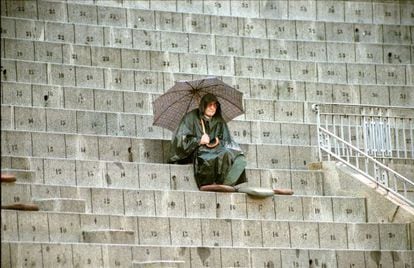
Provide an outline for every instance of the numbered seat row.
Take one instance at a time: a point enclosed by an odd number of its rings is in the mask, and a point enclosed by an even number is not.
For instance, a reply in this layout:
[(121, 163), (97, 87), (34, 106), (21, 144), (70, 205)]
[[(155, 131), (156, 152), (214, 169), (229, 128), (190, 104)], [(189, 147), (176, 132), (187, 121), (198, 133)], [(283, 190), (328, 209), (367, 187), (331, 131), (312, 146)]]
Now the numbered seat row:
[[(66, 261), (70, 267), (81, 267), (90, 265), (94, 267), (112, 267), (117, 266), (130, 267), (132, 262), (156, 262), (162, 260), (178, 260), (183, 262), (182, 268), (199, 267), (246, 267), (253, 268), (262, 266), (279, 268), (292, 263), (298, 267), (306, 267), (310, 262), (319, 264), (326, 267), (357, 267), (366, 268), (378, 265), (385, 267), (409, 267), (414, 261), (413, 251), (403, 251), (399, 250), (393, 251), (350, 250), (292, 249), (248, 248), (210, 247), (189, 247), (122, 245), (105, 245), (78, 243), (70, 243), (64, 244), (54, 243), (2, 242), (1, 246), (5, 256), (1, 259), (1, 267), (19, 267), (29, 262), (36, 267), (55, 267)], [(381, 256), (378, 260), (373, 258), (372, 255)]]
[[(169, 8), (177, 3), (174, 1), (151, 1), (150, 6), (141, 6), (143, 1), (124, 1), (124, 8), (120, 7), (100, 6), (103, 2), (104, 6), (110, 1), (91, 2), (79, 1), (78, 3), (59, 1), (20, 1), (15, 3), (6, 1), (2, 6), (2, 16), (32, 19), (43, 21), (56, 21), (66, 23), (78, 23), (96, 25), (179, 31), (191, 31), (213, 33), (227, 32), (231, 34), (260, 35), (266, 35), (266, 28), (271, 29), (279, 25), (279, 21), (287, 22), (294, 29), (296, 21), (301, 21), (315, 22), (322, 25), (343, 25), (361, 24), (374, 25), (383, 24), (388, 27), (396, 25), (412, 25), (412, 13), (414, 9), (414, 4), (406, 2), (402, 3), (356, 2), (329, 2), (329, 4), (319, 1), (302, 2), (298, 3), (293, 0), (289, 1), (264, 1), (250, 0), (248, 1), (204, 1), (204, 5), (208, 3), (207, 7), (203, 7), (203, 1), (177, 1), (181, 5), (198, 6), (198, 10)], [(231, 12), (220, 12), (226, 5), (228, 10), (230, 5), (236, 5)], [(211, 5), (215, 5), (216, 11), (211, 12)]]
[[(62, 127), (68, 130), (84, 128), (87, 133), (113, 133), (117, 132), (134, 133), (134, 120), (135, 116), (153, 115), (152, 102), (159, 94), (128, 91), (110, 90), (102, 90), (89, 88), (55, 87), (34, 85), (19, 83), (2, 83), (3, 109), (6, 114), (3, 118), (5, 126), (15, 123), (6, 115), (11, 115), (11, 109), (6, 108), (5, 105), (19, 105), (17, 106), (64, 108), (67, 116), (64, 123), (60, 123), (55, 129)], [(236, 118), (240, 120), (263, 121), (293, 122), (298, 123), (316, 123), (316, 117), (312, 110), (312, 103), (297, 101), (244, 99), (245, 114)], [(33, 109), (21, 117), (28, 115), (28, 122), (20, 122), (24, 125), (37, 130), (44, 129), (45, 126), (42, 113), (31, 116)], [(83, 122), (88, 124), (76, 126), (76, 122), (82, 123), (82, 119), (72, 121), (75, 110), (82, 110), (86, 118)], [(149, 117), (138, 119), (147, 127), (151, 127), (148, 131), (161, 133), (161, 129), (151, 126), (151, 122)], [(112, 112), (112, 123), (105, 122), (105, 113), (101, 112)], [(338, 92), (345, 91), (346, 87), (338, 88)], [(122, 123), (120, 112), (126, 121)], [(140, 132), (145, 133), (148, 129), (141, 129)], [(292, 95), (295, 95), (294, 89), (291, 89)], [(95, 109), (96, 113), (87, 112)], [(71, 127), (65, 123), (73, 123)], [(109, 129), (112, 124), (114, 130)], [(279, 138), (275, 137), (274, 142)]]
[[(152, 125), (153, 115), (147, 115), (127, 113), (99, 112), (80, 110), (16, 106), (2, 105), (1, 110), (2, 129), (12, 131), (46, 131), (51, 134), (55, 133), (70, 134), (93, 135), (170, 140), (172, 136), (172, 132)], [(389, 148), (384, 145), (379, 147), (371, 146), (373, 138), (369, 131), (364, 126), (363, 119), (367, 122), (376, 122), (379, 118), (368, 116), (364, 117), (359, 115), (360, 107), (338, 106), (327, 105), (325, 109), (329, 107), (335, 112), (345, 114), (332, 121), (330, 115), (326, 122), (322, 120), (321, 124), (330, 131), (337, 134), (344, 139), (358, 148), (365, 150), (365, 142), (371, 144), (367, 147), (374, 150), (383, 150), (386, 155), (396, 158), (412, 158), (413, 152), (411, 137), (413, 129), (412, 121), (414, 109), (404, 109), (404, 113), (398, 109), (388, 111), (389, 116), (398, 115), (385, 120), (389, 130), (389, 135), (394, 138), (389, 140)], [(317, 140), (316, 125), (314, 125), (315, 117), (311, 118), (312, 123), (298, 122), (292, 111), (291, 115), (289, 109), (301, 109), (303, 103), (275, 102), (275, 106), (280, 108), (275, 114), (275, 121), (286, 121), (286, 123), (267, 121), (250, 120), (252, 113), (247, 109), (246, 116), (249, 120), (234, 120), (229, 123), (230, 132), (237, 143), (247, 144), (275, 144), (294, 145), (317, 146)], [(257, 111), (263, 113), (271, 110), (263, 110), (263, 104), (256, 102)], [(344, 149), (339, 147), (335, 149), (341, 155), (345, 153)], [(292, 117), (291, 122), (287, 123), (288, 119), (282, 120), (284, 115)], [(401, 114), (405, 114), (406, 118), (402, 120)], [(315, 116), (309, 108), (309, 114)], [(380, 157), (380, 151), (374, 153)], [(374, 155), (372, 150), (369, 154)]]
[[(49, 34), (52, 38), (48, 38), (44, 41), (35, 41), (5, 36), (2, 46), (3, 57), (14, 59), (36, 60), (50, 62), (78, 62), (88, 65), (95, 65), (100, 54), (96, 50), (107, 48), (107, 50), (117, 51), (124, 49), (159, 51), (175, 53), (189, 53), (222, 56), (242, 56), (256, 58), (268, 58), (284, 60), (299, 60), (304, 61), (361, 63), (394, 64), (408, 64), (413, 63), (413, 46), (408, 44), (389, 44), (341, 43), (329, 41), (319, 41), (271, 40), (267, 39), (184, 33), (151, 31), (145, 30), (130, 30), (126, 32), (110, 28), (92, 29), (88, 27), (75, 25), (74, 30), (67, 29), (55, 35)], [(78, 58), (73, 53), (76, 47), (83, 56)], [(92, 45), (92, 53), (87, 53)]]
[[(143, 134), (149, 131), (157, 133), (157, 137), (164, 135), (169, 138), (169, 131), (163, 131), (159, 128), (152, 126), (153, 101), (158, 95), (146, 93), (128, 91), (98, 90), (81, 88), (58, 87), (48, 88), (33, 86), (34, 90), (29, 84), (5, 84), (2, 88), (4, 98), (2, 109), (5, 113), (2, 117), (4, 126), (14, 126), (27, 129), (46, 130), (45, 109), (36, 109), (41, 114), (33, 114), (34, 110), (27, 107), (48, 107), (48, 103), (55, 104), (50, 108), (61, 108), (50, 110), (50, 113), (65, 115), (64, 122), (54, 122), (59, 124), (49, 130), (53, 131), (60, 129), (70, 132), (76, 131), (99, 134), (114, 133), (133, 135), (135, 131), (135, 117), (147, 129), (140, 129), (136, 134)], [(247, 99), (243, 101), (245, 113), (235, 119), (254, 121), (259, 124), (257, 121), (306, 123), (316, 123), (316, 115), (312, 111), (312, 103), (297, 101), (288, 101)], [(21, 109), (26, 113), (19, 115), (22, 119), (17, 126), (15, 119), (11, 120), (12, 110), (11, 105), (25, 106), (17, 109)], [(77, 114), (84, 114), (76, 119)], [(276, 142), (278, 137), (271, 139)], [(107, 117), (105, 112), (109, 112)], [(240, 124), (250, 124), (246, 122)]]
[[(114, 100), (121, 98), (116, 96), (124, 95), (135, 96), (129, 91), (138, 91), (135, 95), (139, 99), (143, 99), (143, 103), (132, 110), (124, 107), (124, 112), (135, 112), (147, 114), (150, 100), (166, 91), (174, 85), (174, 81), (201, 79), (206, 76), (186, 74), (172, 74), (160, 72), (153, 72), (105, 69), (104, 73), (105, 79), (105, 90), (103, 91), (98, 88), (93, 88), (77, 86), (76, 87), (42, 84), (33, 84), (29, 82), (12, 82), (5, 79), (1, 83), (2, 95), (2, 104), (10, 105), (74, 109), (83, 110), (120, 111), (113, 109), (121, 107), (115, 105)], [(245, 78), (226, 76), (218, 76), (224, 82), (243, 92), (243, 96), (248, 103), (252, 99), (285, 101), (305, 101), (313, 103), (359, 104), (364, 105), (393, 106), (411, 107), (414, 102), (414, 86), (389, 86), (347, 85), (265, 79)], [(106, 95), (111, 95), (112, 100), (107, 103)], [(94, 96), (105, 99), (101, 104)], [(144, 97), (154, 93), (154, 97)], [(8, 78), (3, 73), (1, 78)], [(81, 68), (79, 74), (86, 70)], [(3, 67), (7, 70), (7, 62)], [(341, 105), (333, 105), (338, 108)]]
[(393, 250), (411, 250), (409, 240), (410, 235), (409, 224), (361, 223), (307, 222), (299, 221), (271, 221), (265, 220), (211, 219), (163, 217), (112, 216), (106, 215), (79, 214), (40, 212), (7, 211), (3, 210), (2, 215), (4, 220), (2, 224), (4, 241), (60, 242), (83, 242), (82, 232), (101, 230), (124, 230), (133, 232), (135, 244), (143, 245), (212, 247), (216, 246), (225, 247), (252, 247), (310, 249)]
[[(67, 109), (61, 109), (34, 107), (12, 106), (1, 105), (1, 126), (3, 130), (47, 131), (49, 133), (82, 134), (104, 135), (110, 136), (151, 138), (154, 139), (165, 139), (170, 140), (172, 137), (172, 132), (153, 125), (153, 116), (119, 112), (101, 112)], [(270, 144), (303, 145), (309, 146), (317, 144), (316, 126), (302, 123), (282, 123), (263, 121), (244, 121), (234, 120), (228, 123), (232, 135), (236, 142), (241, 143)], [(276, 115), (276, 120), (281, 120), (287, 112), (280, 111), (280, 116)], [(282, 106), (286, 110), (289, 106), (292, 109), (299, 106), (276, 104)], [(291, 122), (297, 122), (297, 119), (292, 118)]]
[[(115, 174), (116, 168), (109, 165), (113, 169), (107, 173), (108, 186), (117, 188), (86, 187), (82, 186), (73, 187), (69, 186), (63, 186), (19, 183), (2, 186), (2, 204), (10, 204), (16, 202), (28, 203), (54, 199), (57, 203), (59, 199), (81, 200), (86, 205), (71, 208), (67, 210), (56, 207), (52, 209), (46, 208), (50, 212), (62, 212), (115, 215), (163, 217), (205, 218), (273, 220), (280, 220), (336, 222), (367, 222), (371, 208), (366, 208), (365, 198), (357, 197), (303, 196), (297, 195), (289, 196), (277, 195), (263, 199), (254, 198), (242, 193), (221, 193), (194, 191), (149, 190), (144, 188), (170, 188), (168, 179), (163, 184), (162, 177), (153, 178), (144, 174), (138, 177), (143, 189), (137, 186), (138, 179), (132, 180), (128, 177)], [(79, 180), (81, 184), (93, 184), (90, 177), (84, 177)], [(194, 179), (190, 182), (180, 182), (194, 186)], [(172, 183), (179, 183), (177, 178)], [(303, 183), (307, 180), (300, 178)]]
[[(193, 165), (178, 165), (143, 163), (120, 162), (89, 160), (78, 160), (35, 157), (10, 157), (2, 155), (2, 170), (6, 169), (10, 173), (16, 174), (18, 182), (51, 185), (67, 185), (83, 187), (105, 187), (131, 189), (186, 190), (194, 191), (198, 189), (195, 183)], [(324, 183), (323, 174), (319, 171), (300, 170), (247, 168), (246, 173), (250, 186), (270, 188), (291, 188), (299, 195), (324, 195)]]
[[(152, 101), (162, 93), (149, 91), (145, 92), (145, 88), (140, 91), (131, 91), (55, 86), (50, 85), (8, 82), (3, 82), (1, 86), (2, 97), (3, 125), (8, 128), (21, 128), (37, 130), (45, 129), (44, 110), (40, 108), (40, 114), (31, 115), (34, 111), (27, 107), (48, 108), (49, 113), (61, 114), (63, 122), (51, 127), (51, 131), (63, 131), (72, 132), (81, 128), (88, 133), (119, 133), (116, 135), (144, 135), (148, 132), (168, 138), (170, 132), (153, 126), (150, 118), (153, 114)], [(245, 113), (235, 119), (260, 124), (266, 121), (270, 124), (288, 122), (299, 124), (316, 124), (316, 115), (312, 109), (312, 104), (321, 104), (321, 98), (331, 99), (335, 98), (337, 104), (323, 104), (329, 113), (359, 114), (360, 107), (375, 105), (382, 105), (390, 110), (396, 109), (400, 106), (412, 107), (411, 103), (414, 99), (413, 87), (374, 87), (368, 86), (354, 87), (337, 85), (321, 87), (316, 84), (307, 84), (279, 81), (280, 87), (275, 87), (267, 80), (250, 80), (255, 83), (252, 87), (255, 91), (264, 90), (259, 94), (274, 93), (275, 99), (268, 95), (266, 99), (251, 98), (250, 94), (256, 95), (256, 93), (245, 94), (244, 107)], [(17, 116), (22, 118), (19, 124), (11, 116), (13, 111), (10, 106), (23, 106), (14, 108), (28, 111)], [(260, 135), (246, 135), (253, 132), (241, 126), (244, 135), (234, 134), (245, 139), (251, 137), (255, 140), (259, 139)], [(261, 137), (263, 142), (278, 142), (280, 136), (276, 132), (277, 136), (265, 135)], [(391, 112), (391, 115), (413, 117), (414, 114), (410, 108), (402, 112)], [(246, 85), (245, 91), (249, 91), (249, 80), (239, 80), (235, 86)], [(146, 128), (135, 131), (135, 118)], [(235, 129), (241, 124), (249, 125), (249, 122), (234, 123)], [(83, 113), (85, 118), (80, 117), (73, 120), (77, 113)], [(393, 108), (389, 106), (389, 102), (393, 104), (401, 104)], [(76, 126), (76, 122), (88, 124)], [(369, 104), (369, 100), (377, 100), (377, 104), (373, 101)], [(57, 118), (52, 116), (50, 120)], [(308, 96), (313, 93), (314, 97)], [(26, 117), (28, 121), (23, 122)]]
[[(276, 60), (223, 56), (211, 56), (192, 54), (180, 54), (175, 67), (170, 64), (166, 69), (161, 70), (157, 67), (151, 65), (152, 71), (148, 66), (135, 68), (116, 67), (117, 64), (109, 64), (104, 60), (96, 66), (81, 66), (65, 64), (54, 64), (43, 62), (3, 59), (1, 75), (2, 81), (70, 86), (104, 88), (106, 80), (110, 79), (108, 86), (134, 88), (134, 70), (165, 72), (173, 76), (177, 74), (190, 74), (202, 76), (227, 76), (239, 78), (245, 78), (281, 80), (294, 80), (300, 82), (311, 82), (359, 86), (364, 85), (414, 86), (414, 70), (413, 65), (397, 65), (333, 63)], [(125, 77), (120, 77), (121, 73), (125, 73)], [(111, 56), (119, 59), (116, 54)], [(122, 72), (118, 69), (122, 68)]]
[[(64, 158), (76, 160), (98, 160), (117, 161), (145, 163), (167, 163), (170, 144), (170, 140), (164, 140), (120, 137), (108, 137), (96, 135), (59, 134), (43, 132), (17, 131), (12, 131), (2, 130), (1, 148), (3, 156), (28, 156), (54, 158)], [(307, 165), (317, 159), (317, 148), (310, 146), (262, 145), (264, 144), (241, 144), (241, 148), (246, 153), (248, 168), (291, 169), (307, 169)]]

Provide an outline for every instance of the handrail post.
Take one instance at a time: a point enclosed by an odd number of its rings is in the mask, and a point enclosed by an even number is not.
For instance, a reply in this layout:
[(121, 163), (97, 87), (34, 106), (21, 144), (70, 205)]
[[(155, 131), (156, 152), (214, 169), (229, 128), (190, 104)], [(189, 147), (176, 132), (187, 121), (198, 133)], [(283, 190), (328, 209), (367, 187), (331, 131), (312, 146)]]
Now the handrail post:
[(409, 122), (410, 128), (409, 126), (410, 131), (410, 135), (411, 151), (411, 158), (414, 159), (414, 144), (413, 135), (414, 135), (413, 133), (414, 131), (412, 119), (410, 117)]
[(404, 153), (404, 157), (407, 158), (408, 158), (407, 146), (406, 137), (405, 121), (404, 119), (400, 119), (402, 120), (402, 125), (403, 137)]
[(395, 124), (395, 134), (396, 146), (395, 146), (397, 153), (397, 158), (400, 158), (400, 154), (399, 141), (399, 132), (398, 123), (400, 122), (397, 122), (397, 118), (395, 116), (394, 120)]
[(320, 163), (322, 160), (321, 143), (321, 139), (320, 134), (321, 136), (320, 129), (321, 124), (320, 119), (320, 113), (319, 106), (317, 104), (313, 104), (312, 107), (312, 109), (315, 113), (316, 111), (317, 119), (317, 134), (318, 152), (318, 156)]

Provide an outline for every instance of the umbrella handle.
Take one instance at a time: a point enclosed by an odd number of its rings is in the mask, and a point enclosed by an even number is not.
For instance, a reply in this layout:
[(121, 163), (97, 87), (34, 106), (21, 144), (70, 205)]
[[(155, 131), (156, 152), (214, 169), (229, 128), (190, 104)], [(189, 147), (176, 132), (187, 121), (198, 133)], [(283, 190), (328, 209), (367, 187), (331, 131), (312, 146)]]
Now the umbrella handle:
[[(209, 144), (204, 144), (207, 146), (205, 147), (212, 148), (216, 147), (219, 143), (220, 142), (217, 136), (215, 139), (215, 141), (212, 145), (211, 143)], [(206, 134), (205, 130), (205, 126), (203, 121), (204, 120), (200, 119), (202, 127), (203, 133), (204, 134)]]
[(214, 148), (219, 144), (219, 140), (216, 136), (215, 141), (216, 142), (212, 144), (210, 143), (211, 144), (207, 144), (205, 145), (209, 148)]

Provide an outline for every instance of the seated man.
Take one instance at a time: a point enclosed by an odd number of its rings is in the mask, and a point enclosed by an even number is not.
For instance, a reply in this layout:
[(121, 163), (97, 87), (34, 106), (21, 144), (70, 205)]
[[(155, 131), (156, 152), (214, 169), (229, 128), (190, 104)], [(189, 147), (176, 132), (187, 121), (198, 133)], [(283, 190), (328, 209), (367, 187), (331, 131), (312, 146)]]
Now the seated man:
[[(234, 192), (239, 187), (234, 187), (247, 181), (245, 171), (246, 164), (246, 159), (239, 145), (232, 139), (227, 125), (221, 115), (220, 104), (215, 96), (211, 94), (207, 94), (201, 99), (199, 108), (191, 111), (184, 116), (172, 140), (170, 156), (170, 162), (175, 163), (193, 163), (196, 182), (200, 190), (205, 191), (215, 191)], [(292, 190), (275, 189), (273, 193), (284, 194), (292, 194)]]

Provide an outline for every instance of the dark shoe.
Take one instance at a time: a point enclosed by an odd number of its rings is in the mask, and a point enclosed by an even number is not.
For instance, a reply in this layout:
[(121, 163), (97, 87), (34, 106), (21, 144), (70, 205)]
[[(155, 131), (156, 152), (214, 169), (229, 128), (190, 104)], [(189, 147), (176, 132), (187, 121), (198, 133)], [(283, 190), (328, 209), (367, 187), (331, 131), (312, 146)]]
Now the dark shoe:
[(236, 192), (236, 189), (233, 187), (228, 185), (218, 184), (212, 184), (210, 185), (205, 185), (200, 187), (200, 190), (203, 191), (224, 192)]
[(1, 208), (2, 209), (18, 210), (29, 211), (38, 211), (39, 209), (38, 205), (30, 203), (14, 203), (16, 204), (6, 205), (2, 205)]
[(12, 183), (16, 181), (16, 179), (15, 175), (9, 174), (1, 174), (1, 182), (4, 183), (2, 182), (7, 183)]
[(273, 189), (274, 194), (283, 195), (293, 195), (294, 192), (290, 189)]

